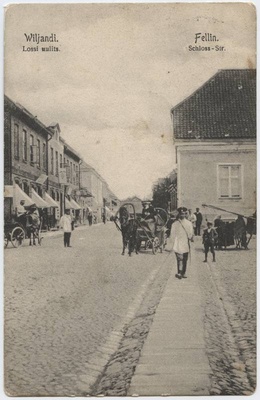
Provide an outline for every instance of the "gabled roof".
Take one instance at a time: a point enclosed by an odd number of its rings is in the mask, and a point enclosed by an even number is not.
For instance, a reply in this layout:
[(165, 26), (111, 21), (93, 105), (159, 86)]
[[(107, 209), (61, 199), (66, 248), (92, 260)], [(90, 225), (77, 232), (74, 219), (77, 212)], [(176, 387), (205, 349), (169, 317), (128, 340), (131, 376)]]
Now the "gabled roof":
[(176, 106), (172, 108), (174, 135), (174, 139), (221, 139), (248, 138), (252, 139), (256, 138), (256, 71), (252, 69), (231, 69), (227, 70), (221, 70), (217, 73), (190, 96)]

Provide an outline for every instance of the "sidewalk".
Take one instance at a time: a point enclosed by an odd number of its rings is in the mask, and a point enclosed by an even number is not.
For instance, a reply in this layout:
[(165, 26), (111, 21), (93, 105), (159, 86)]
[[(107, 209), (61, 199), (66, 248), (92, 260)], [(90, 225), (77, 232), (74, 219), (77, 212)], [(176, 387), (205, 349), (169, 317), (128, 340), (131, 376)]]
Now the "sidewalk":
[[(61, 236), (64, 234), (63, 229), (57, 229), (59, 230), (47, 231), (42, 231), (41, 233), (44, 238), (46, 237)], [(75, 230), (81, 230), (90, 228), (89, 225), (90, 224), (83, 224), (75, 227)], [(100, 225), (104, 223), (99, 222), (101, 223), (93, 224), (91, 228), (95, 227)]]
[(203, 308), (198, 279), (198, 267), (199, 261), (195, 260), (198, 256), (192, 250), (192, 266), (188, 264), (187, 271), (188, 279), (175, 279), (176, 267), (175, 253), (171, 253), (173, 265), (172, 273), (167, 283), (162, 297), (155, 314), (154, 320), (142, 351), (141, 356), (129, 389), (127, 395), (151, 396), (168, 395), (176, 396), (187, 395), (210, 395), (210, 375), (211, 371), (205, 349), (203, 326)]

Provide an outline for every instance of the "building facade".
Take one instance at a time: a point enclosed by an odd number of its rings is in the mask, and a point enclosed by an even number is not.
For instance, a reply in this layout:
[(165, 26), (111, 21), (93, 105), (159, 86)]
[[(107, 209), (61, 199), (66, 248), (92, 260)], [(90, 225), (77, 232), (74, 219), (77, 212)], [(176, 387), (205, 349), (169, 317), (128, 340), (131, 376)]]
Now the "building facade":
[(204, 207), (211, 205), (218, 208), (248, 216), (252, 215), (256, 208), (256, 75), (255, 70), (238, 70), (221, 70), (190, 96), (171, 110), (178, 176), (178, 206), (185, 206), (193, 210), (198, 206), (208, 219), (213, 219), (218, 213), (227, 218), (232, 217), (230, 213), (217, 210), (211, 207)]
[(95, 169), (85, 162), (82, 158), (61, 136), (60, 126), (56, 122), (47, 127), (26, 109), (5, 96), (4, 101), (4, 183), (5, 187), (4, 202), (4, 215), (6, 221), (16, 214), (18, 204), (23, 197), (28, 202), (35, 203), (40, 210), (44, 221), (43, 227), (47, 229), (57, 228), (60, 218), (64, 213), (65, 209), (70, 209), (76, 224), (87, 222), (88, 211), (92, 210), (96, 222), (101, 222), (103, 213), (110, 215), (113, 207), (117, 206), (116, 196), (112, 193), (105, 181)]
[[(48, 142), (52, 137), (52, 132), (27, 110), (19, 104), (15, 103), (5, 95), (4, 102), (4, 186), (11, 186), (17, 184), (24, 193), (30, 197), (36, 192), (39, 196), (44, 198), (47, 188), (48, 166)], [(4, 203), (4, 214), (7, 219), (14, 213), (17, 206), (14, 195), (5, 198)]]

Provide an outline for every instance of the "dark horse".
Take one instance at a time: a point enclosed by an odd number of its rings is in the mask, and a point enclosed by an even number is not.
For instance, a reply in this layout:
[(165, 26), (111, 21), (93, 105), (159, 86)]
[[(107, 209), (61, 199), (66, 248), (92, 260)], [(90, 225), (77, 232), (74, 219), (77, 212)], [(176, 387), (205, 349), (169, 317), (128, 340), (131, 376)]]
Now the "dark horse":
[(41, 220), (39, 216), (40, 215), (38, 215), (32, 211), (27, 211), (27, 212), (19, 217), (18, 218), (19, 223), (21, 224), (26, 232), (27, 239), (28, 237), (29, 239), (29, 245), (36, 245), (36, 238), (39, 244), (40, 244), (40, 238), (39, 236), (41, 224)]
[(129, 213), (126, 208), (127, 207), (121, 207), (119, 211), (119, 215), (120, 227), (122, 235), (123, 246), (122, 255), (124, 255), (126, 247), (128, 246), (128, 253), (130, 257), (132, 255), (131, 254), (134, 250), (138, 255), (137, 246), (137, 230), (138, 226), (137, 222), (133, 219), (131, 219)]

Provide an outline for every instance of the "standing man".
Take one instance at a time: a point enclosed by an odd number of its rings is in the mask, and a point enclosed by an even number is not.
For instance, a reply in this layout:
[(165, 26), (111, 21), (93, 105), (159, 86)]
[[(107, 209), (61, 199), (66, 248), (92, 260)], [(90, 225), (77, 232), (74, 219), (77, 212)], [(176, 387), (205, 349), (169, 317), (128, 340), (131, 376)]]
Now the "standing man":
[(176, 255), (177, 263), (177, 274), (175, 275), (177, 279), (187, 278), (186, 273), (188, 257), (190, 250), (190, 243), (193, 239), (193, 228), (192, 224), (189, 220), (185, 218), (187, 215), (187, 208), (181, 206), (178, 210), (178, 216), (176, 221), (172, 225), (171, 231), (171, 235), (173, 239), (173, 249)]
[(199, 208), (196, 208), (195, 217), (196, 215), (195, 230), (195, 236), (200, 236), (200, 232), (202, 221), (203, 218)]
[(72, 229), (72, 220), (70, 214), (70, 210), (66, 208), (65, 213), (61, 218), (60, 221), (60, 227), (63, 228), (64, 234), (64, 247), (73, 247), (71, 246), (70, 245), (70, 241)]

